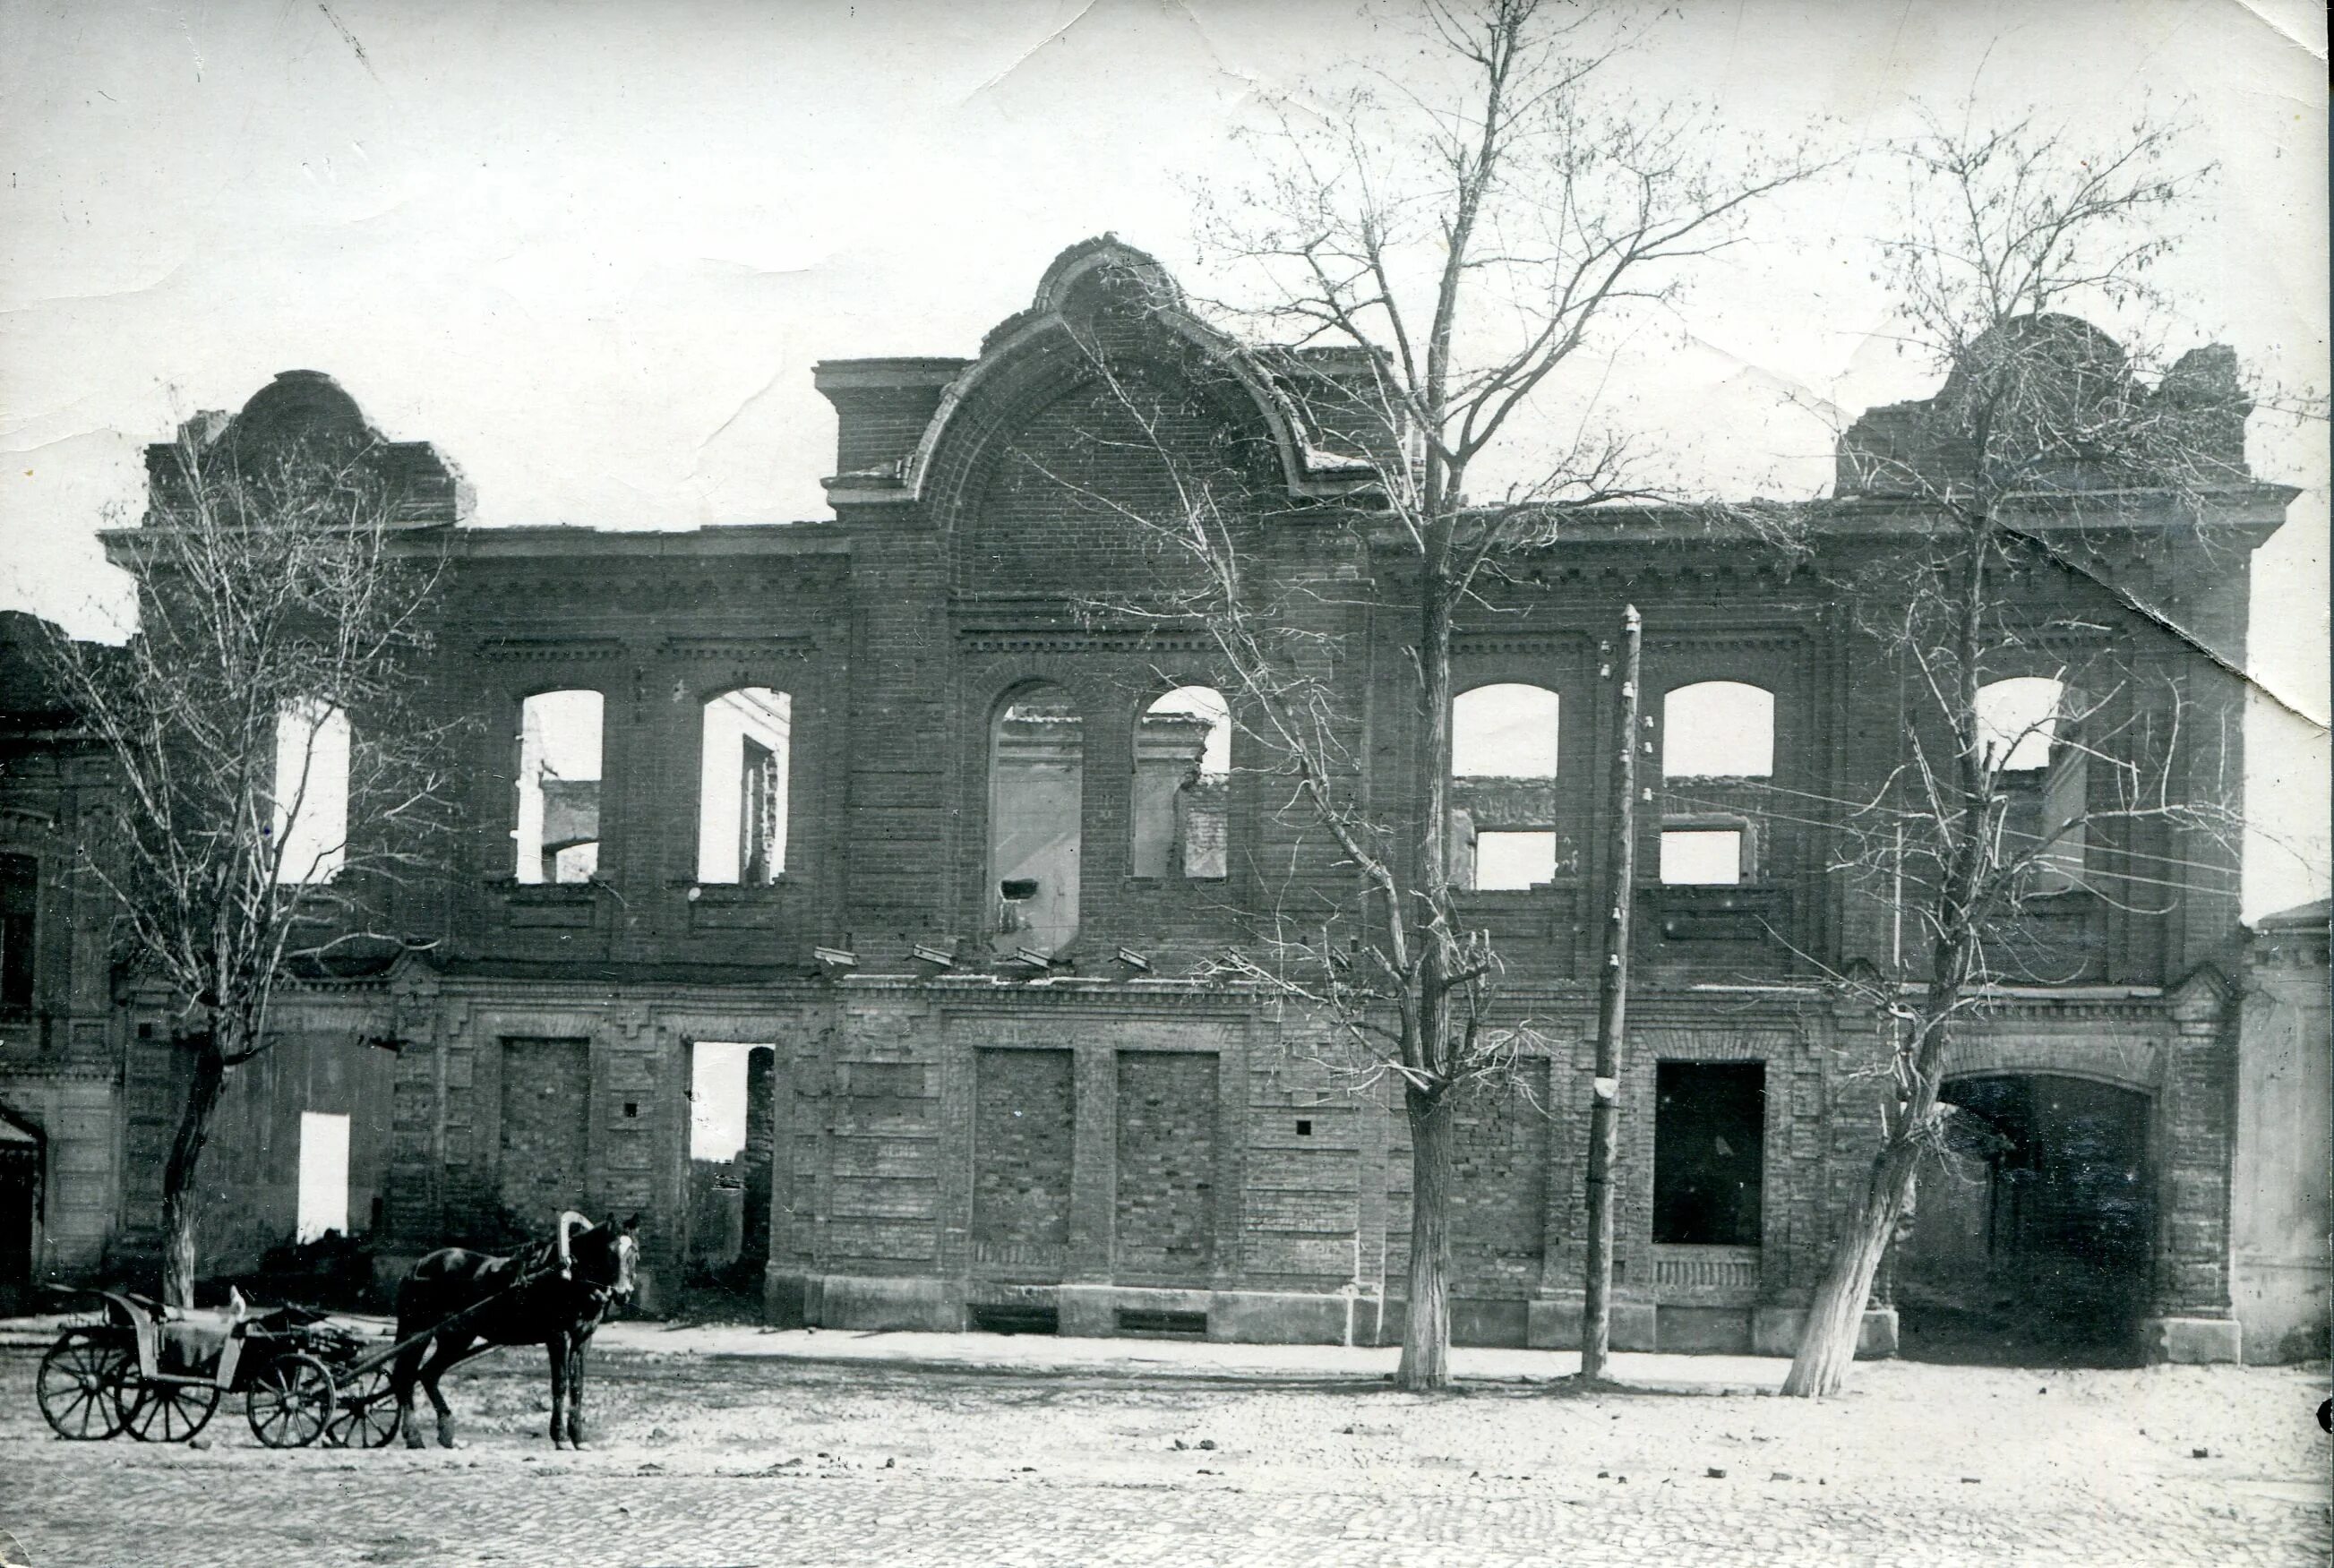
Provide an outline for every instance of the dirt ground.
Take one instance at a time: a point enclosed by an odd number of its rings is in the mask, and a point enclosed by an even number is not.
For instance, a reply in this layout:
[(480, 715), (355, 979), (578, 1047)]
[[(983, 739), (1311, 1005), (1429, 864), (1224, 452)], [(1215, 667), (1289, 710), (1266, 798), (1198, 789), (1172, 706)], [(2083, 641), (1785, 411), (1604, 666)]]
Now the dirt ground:
[[(540, 1352), (506, 1351), (448, 1380), (467, 1446), (457, 1450), (277, 1453), (256, 1446), (236, 1407), (222, 1407), (203, 1449), (53, 1442), (33, 1405), (34, 1350), (20, 1334), (0, 1356), (0, 1516), (35, 1565), (130, 1563), (1046, 1563), (1511, 1562), (2327, 1563), (2330, 1440), (2315, 1421), (2327, 1369), (2177, 1368), (2043, 1372), (1891, 1362), (1861, 1366), (1849, 1397), (1814, 1404), (1760, 1392), (1782, 1363), (1707, 1358), (1624, 1358), (1620, 1371), (1657, 1389), (1588, 1394), (1563, 1380), (1569, 1359), (1528, 1352), (1459, 1352), (1460, 1391), (1424, 1399), (1388, 1388), (1389, 1352), (934, 1335), (854, 1336), (627, 1325), (609, 1331), (589, 1374), (594, 1446), (577, 1456), (552, 1450)], [(149, 1534), (164, 1518), (178, 1522), (165, 1548)]]

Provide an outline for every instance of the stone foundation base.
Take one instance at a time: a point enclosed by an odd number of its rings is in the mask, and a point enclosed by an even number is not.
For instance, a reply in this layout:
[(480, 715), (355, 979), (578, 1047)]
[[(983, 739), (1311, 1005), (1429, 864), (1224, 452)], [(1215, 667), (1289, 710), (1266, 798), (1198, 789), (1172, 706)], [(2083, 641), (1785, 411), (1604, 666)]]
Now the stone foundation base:
[[(1011, 1285), (919, 1277), (822, 1275), (773, 1268), (766, 1274), (765, 1318), (775, 1326), (955, 1332), (979, 1326), (992, 1314), (1032, 1314), (1065, 1336), (1187, 1335), (1219, 1342), (1384, 1346), (1400, 1342), (1404, 1303), (1343, 1294), (1145, 1287), (1095, 1284)], [(1697, 1306), (1616, 1300), (1612, 1306), (1611, 1345), (1615, 1352), (1786, 1355), (1795, 1352), (1808, 1315), (1803, 1308)], [(1453, 1342), (1571, 1352), (1579, 1347), (1583, 1308), (1577, 1297), (1518, 1301), (1453, 1301)], [(2177, 1319), (2175, 1349), (2157, 1360), (2233, 1360), (2235, 1323)], [(1859, 1359), (1895, 1355), (1898, 1326), (1893, 1307), (1866, 1313), (1857, 1350)], [(2223, 1354), (2194, 1353), (2203, 1330), (2226, 1331), (2230, 1349)]]
[(2176, 1317), (2157, 1317), (2142, 1321), (2141, 1338), (2146, 1360), (2153, 1363), (2207, 1364), (2242, 1361), (2242, 1338), (2241, 1327), (2235, 1320)]
[[(1585, 1308), (1579, 1299), (1535, 1301), (1529, 1303), (1526, 1343), (1529, 1348), (1576, 1352), (1580, 1348)], [(1651, 1352), (1656, 1347), (1656, 1308), (1650, 1303), (1615, 1301), (1610, 1306), (1609, 1347), (1615, 1352)]]
[[(1805, 1330), (1808, 1310), (1796, 1307), (1761, 1307), (1754, 1310), (1751, 1327), (1752, 1353), (1770, 1356), (1794, 1356)], [(1899, 1320), (1895, 1307), (1867, 1308), (1861, 1322), (1856, 1355), (1857, 1359), (1885, 1359), (1896, 1355), (1899, 1346)]]

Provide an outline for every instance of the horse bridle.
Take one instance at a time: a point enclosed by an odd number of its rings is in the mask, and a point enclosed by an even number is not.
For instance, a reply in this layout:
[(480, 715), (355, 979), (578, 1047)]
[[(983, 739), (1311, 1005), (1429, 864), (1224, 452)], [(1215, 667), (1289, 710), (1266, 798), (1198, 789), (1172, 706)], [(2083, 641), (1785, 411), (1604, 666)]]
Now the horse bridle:
[[(588, 1217), (576, 1211), (562, 1211), (557, 1219), (555, 1254), (562, 1280), (572, 1284), (575, 1283), (572, 1250), (572, 1232), (578, 1225), (589, 1230), (593, 1223)], [(594, 1305), (603, 1311), (618, 1294), (618, 1284), (584, 1282), (580, 1288)], [(623, 1238), (619, 1237), (615, 1245), (620, 1257)]]

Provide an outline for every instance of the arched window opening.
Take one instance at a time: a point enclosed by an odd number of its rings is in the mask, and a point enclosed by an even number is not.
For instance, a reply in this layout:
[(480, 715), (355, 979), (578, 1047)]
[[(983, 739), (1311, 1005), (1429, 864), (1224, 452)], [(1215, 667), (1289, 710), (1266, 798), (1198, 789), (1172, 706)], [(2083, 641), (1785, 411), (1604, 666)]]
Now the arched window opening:
[(791, 712), (790, 694), (757, 687), (734, 690), (708, 701), (703, 707), (698, 880), (702, 883), (767, 885), (778, 880), (786, 865)]
[(1003, 956), (1022, 948), (1049, 956), (1068, 943), (1077, 932), (1083, 793), (1083, 731), (1081, 716), (1058, 688), (1042, 687), (1026, 692), (998, 713), (991, 738), (989, 835), (995, 948)]
[(1517, 890), (1553, 880), (1560, 852), (1555, 810), (1560, 699), (1557, 692), (1529, 684), (1500, 683), (1475, 688), (1460, 695), (1452, 703), (1452, 876), (1457, 888), (1476, 890)]
[(2043, 677), (2017, 677), (1989, 683), (1978, 690), (1975, 712), (1977, 746), (2005, 801), (2001, 852), (2006, 863), (2025, 860), (2028, 890), (2043, 893), (2069, 890), (2080, 885), (2085, 861), (2088, 756), (2073, 734), (2073, 695), (2062, 680)]
[(1175, 688), (1153, 701), (1140, 718), (1135, 737), (1132, 811), (1132, 874), (1144, 878), (1220, 879), (1227, 875), (1230, 726), (1227, 703), (1217, 690), (1201, 685)]
[(1674, 688), (1664, 698), (1661, 749), (1664, 778), (1770, 778), (1774, 771), (1774, 699), (1771, 693), (1757, 686), (1733, 681), (1707, 681)]
[(588, 883), (598, 869), (601, 836), (603, 698), (598, 691), (572, 689), (536, 694), (522, 704), (517, 783), (515, 874), (521, 883)]
[(345, 711), (322, 700), (290, 704), (277, 715), (272, 825), (277, 848), (275, 879), (278, 884), (299, 885), (330, 881), (343, 867), (348, 827), (351, 730)]

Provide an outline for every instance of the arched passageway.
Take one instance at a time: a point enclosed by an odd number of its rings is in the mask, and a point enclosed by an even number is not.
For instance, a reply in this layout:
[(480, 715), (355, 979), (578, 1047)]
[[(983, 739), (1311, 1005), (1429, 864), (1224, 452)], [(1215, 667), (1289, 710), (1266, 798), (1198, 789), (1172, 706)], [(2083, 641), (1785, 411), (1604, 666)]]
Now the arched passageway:
[(1993, 1074), (1950, 1080), (1943, 1093), (1950, 1106), (1944, 1159), (1924, 1169), (1914, 1213), (1900, 1245), (1895, 1276), (1903, 1353), (1914, 1359), (2016, 1365), (2119, 1365), (2138, 1361), (2137, 1324), (2147, 1308), (2155, 1184), (2148, 1150), (2149, 1098), (2136, 1091), (2081, 1079), (2047, 1074)]

